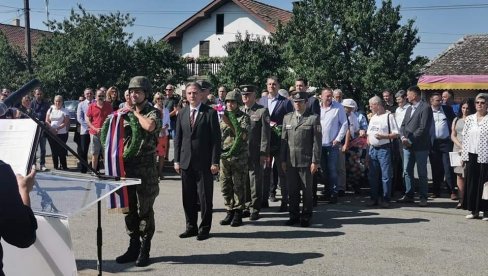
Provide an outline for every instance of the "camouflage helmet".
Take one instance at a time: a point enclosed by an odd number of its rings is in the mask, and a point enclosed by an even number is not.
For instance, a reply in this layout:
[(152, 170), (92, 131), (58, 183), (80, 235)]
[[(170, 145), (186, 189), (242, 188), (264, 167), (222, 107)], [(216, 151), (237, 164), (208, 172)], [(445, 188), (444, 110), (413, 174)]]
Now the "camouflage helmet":
[(241, 99), (240, 91), (236, 89), (233, 90), (226, 94), (225, 101), (237, 101), (235, 102), (239, 103)]
[(151, 85), (147, 77), (143, 76), (138, 76), (131, 78), (128, 89), (141, 89), (145, 91), (146, 97), (146, 98), (150, 97), (151, 89)]

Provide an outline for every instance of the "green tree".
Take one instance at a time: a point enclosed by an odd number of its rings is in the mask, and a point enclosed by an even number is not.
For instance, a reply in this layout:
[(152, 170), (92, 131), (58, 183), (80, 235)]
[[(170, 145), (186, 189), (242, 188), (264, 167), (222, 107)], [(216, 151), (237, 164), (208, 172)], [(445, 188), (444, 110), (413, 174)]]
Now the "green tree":
[(79, 13), (72, 10), (69, 18), (60, 22), (52, 21), (47, 23), (53, 33), (52, 37), (42, 40), (39, 45), (35, 56), (37, 73), (44, 85), (46, 90), (50, 95), (61, 94), (68, 98), (78, 97), (86, 87), (94, 87), (116, 85), (121, 86), (129, 81), (121, 78), (128, 63), (129, 52), (128, 45), (131, 35), (124, 31), (124, 27), (132, 25), (134, 20), (127, 14), (123, 15), (119, 13), (98, 16), (88, 13), (79, 5)]
[(169, 44), (163, 41), (157, 42), (151, 38), (148, 39), (140, 39), (136, 40), (131, 48), (131, 59), (128, 64), (128, 68), (126, 72), (129, 78), (131, 76), (142, 75), (147, 76), (152, 82), (153, 87), (160, 87), (169, 83), (181, 83), (187, 79), (186, 67), (181, 59)]
[(265, 38), (259, 38), (253, 39), (247, 32), (243, 38), (241, 34), (236, 35), (236, 41), (228, 44), (223, 48), (228, 52), (228, 57), (224, 59), (222, 67), (216, 75), (211, 77), (211, 80), (215, 85), (222, 84), (231, 89), (244, 84), (252, 84), (262, 88), (266, 82), (266, 78), (272, 75), (276, 75), (281, 79), (285, 77), (287, 73), (286, 66), (284, 61), (280, 54), (279, 47), (273, 41), (269, 41)]
[(0, 32), (0, 88), (8, 88), (12, 90), (15, 90), (21, 86), (29, 80), (29, 75), (26, 66), (26, 62), (25, 58), (22, 54), (21, 50), (11, 46), (3, 32)]
[(35, 58), (36, 64), (36, 71), (46, 90), (50, 95), (61, 94), (68, 98), (77, 98), (86, 87), (118, 86), (121, 91), (126, 88), (131, 77), (138, 75), (146, 75), (157, 87), (167, 81), (181, 81), (184, 77), (183, 66), (179, 58), (165, 42), (156, 42), (151, 39), (144, 40), (140, 39), (131, 44), (132, 34), (125, 32), (124, 28), (132, 25), (134, 21), (128, 14), (112, 13), (105, 15), (92, 15), (79, 6), (79, 12), (72, 10), (69, 18), (65, 19), (61, 22), (52, 21), (47, 24), (53, 32), (52, 37), (41, 41), (37, 50)]
[(413, 20), (408, 20), (405, 25), (400, 25), (400, 6), (393, 7), (391, 0), (383, 1), (381, 7), (377, 8), (374, 0), (346, 0), (342, 1), (320, 0), (303, 0), (294, 6), (291, 22), (279, 28), (274, 37), (275, 41), (282, 42), (282, 55), (294, 73), (291, 77), (300, 76), (306, 76), (312, 85), (319, 86), (329, 86), (333, 88), (341, 88), (348, 96), (364, 102), (371, 96), (381, 92), (386, 88), (394, 90), (407, 87), (414, 83), (420, 67), (428, 60), (423, 57), (412, 58), (413, 50), (419, 41)]

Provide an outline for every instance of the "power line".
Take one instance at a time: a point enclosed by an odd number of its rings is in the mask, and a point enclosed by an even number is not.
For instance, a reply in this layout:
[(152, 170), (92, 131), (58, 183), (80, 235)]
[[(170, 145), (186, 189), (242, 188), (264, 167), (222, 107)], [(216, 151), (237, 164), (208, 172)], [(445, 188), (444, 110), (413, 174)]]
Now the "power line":
[(400, 10), (407, 11), (422, 11), (437, 10), (441, 10), (462, 9), (471, 9), (484, 8), (488, 8), (488, 3), (483, 3), (479, 4), (463, 4), (443, 5), (438, 5), (422, 6), (400, 7)]

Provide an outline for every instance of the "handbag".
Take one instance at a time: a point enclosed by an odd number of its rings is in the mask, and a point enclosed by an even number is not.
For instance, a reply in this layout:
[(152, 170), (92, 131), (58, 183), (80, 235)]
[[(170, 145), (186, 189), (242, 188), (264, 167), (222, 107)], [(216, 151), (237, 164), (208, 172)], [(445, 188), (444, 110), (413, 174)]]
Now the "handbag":
[(484, 200), (488, 200), (488, 182), (485, 182), (484, 185), (483, 189), (482, 198)]

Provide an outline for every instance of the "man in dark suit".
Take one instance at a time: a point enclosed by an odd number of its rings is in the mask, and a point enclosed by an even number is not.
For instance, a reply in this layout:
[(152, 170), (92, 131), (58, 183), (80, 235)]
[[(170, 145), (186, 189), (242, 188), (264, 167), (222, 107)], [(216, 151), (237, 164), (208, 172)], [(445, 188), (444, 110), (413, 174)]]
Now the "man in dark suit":
[[(0, 174), (2, 178), (0, 181), (0, 238), (10, 244), (20, 248), (27, 248), (35, 242), (36, 238), (37, 221), (30, 207), (30, 199), (29, 194), (34, 185), (35, 169), (32, 169), (30, 173), (25, 177), (18, 175), (16, 176), (9, 165), (0, 160)], [(3, 254), (3, 250), (0, 243), (0, 275), (4, 275), (2, 262)]]
[(429, 157), (432, 169), (433, 185), (433, 193), (432, 197), (440, 197), (441, 191), (441, 184), (445, 178), (450, 194), (452, 200), (457, 200), (457, 196), (455, 188), (454, 178), (454, 171), (450, 165), (449, 152), (452, 151), (453, 145), (451, 138), (452, 122), (456, 116), (451, 106), (446, 105), (442, 105), (442, 99), (440, 94), (436, 93), (431, 95), (430, 102), (433, 115), (434, 128), (431, 128), (433, 139), (434, 137), (432, 148)]
[(429, 104), (421, 100), (421, 92), (418, 86), (410, 86), (407, 91), (407, 98), (411, 105), (407, 110), (400, 130), (402, 143), (404, 147), (404, 174), (406, 190), (405, 195), (397, 201), (399, 202), (410, 203), (414, 202), (414, 190), (413, 184), (414, 176), (414, 168), (416, 162), (417, 170), (419, 178), (419, 189), (420, 199), (419, 206), (427, 206), (427, 159), (431, 145), (431, 129), (433, 117), (431, 108)]
[[(280, 208), (280, 212), (286, 212), (288, 204), (288, 190), (286, 184), (285, 175), (280, 165), (281, 164), (280, 151), (281, 138), (277, 136), (273, 128), (281, 127), (283, 123), (283, 119), (286, 114), (293, 111), (293, 105), (288, 99), (278, 94), (279, 84), (277, 77), (269, 77), (267, 80), (267, 84), (268, 97), (262, 97), (257, 103), (269, 109), (270, 117), (270, 125), (272, 129), (271, 133), (270, 148), (270, 153), (274, 160), (279, 180), (278, 182), (281, 188), (282, 200)], [(269, 170), (265, 170), (263, 186), (270, 182), (270, 188), (269, 190), (271, 199), (275, 197), (277, 183), (273, 181), (268, 181), (270, 178)], [(263, 200), (267, 199), (267, 195), (263, 195)]]
[[(175, 160), (174, 167), (177, 173), (181, 173), (182, 179), (183, 204), (186, 220), (186, 231), (180, 234), (180, 238), (185, 238), (197, 236), (197, 240), (203, 240), (208, 239), (212, 221), (213, 195), (213, 178), (212, 174), (217, 174), (219, 170), (221, 136), (217, 113), (214, 109), (202, 103), (203, 99), (202, 87), (197, 83), (191, 82), (186, 85), (186, 95), (189, 105), (181, 110), (178, 115), (176, 125), (176, 133), (174, 143), (175, 147), (174, 160)], [(197, 229), (198, 205), (200, 201), (201, 215), (202, 222)]]
[[(306, 102), (308, 96), (306, 92), (296, 92), (292, 95), (295, 111), (288, 114), (284, 117), (284, 127), (282, 135), (281, 156), (282, 163), (280, 164), (286, 173), (289, 191), (289, 199), (290, 203), (289, 210), (290, 217), (286, 224), (290, 226), (300, 222), (302, 227), (309, 227), (313, 209), (313, 186), (312, 176), (317, 170), (319, 166), (321, 158), (321, 146), (322, 138), (320, 116), (312, 113), (307, 109)], [(301, 214), (299, 209), (300, 201), (300, 190), (303, 190), (303, 206)]]

